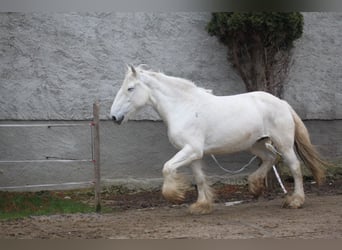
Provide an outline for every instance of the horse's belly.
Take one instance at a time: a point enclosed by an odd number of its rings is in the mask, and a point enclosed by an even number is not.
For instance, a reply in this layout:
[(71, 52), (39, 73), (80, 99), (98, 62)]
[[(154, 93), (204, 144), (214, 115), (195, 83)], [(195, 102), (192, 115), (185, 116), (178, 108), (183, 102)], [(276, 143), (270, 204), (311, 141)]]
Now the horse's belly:
[(226, 131), (222, 133), (217, 133), (213, 134), (211, 133), (207, 135), (204, 145), (204, 154), (224, 154), (233, 153), (241, 151), (248, 150), (257, 140), (265, 135), (265, 133), (262, 126), (255, 126), (247, 127), (243, 129), (239, 128), (233, 129), (231, 125), (230, 129), (226, 129)]
[[(227, 154), (247, 150), (254, 144), (256, 140), (250, 138), (243, 141), (236, 141), (238, 142), (231, 141), (223, 143), (217, 143), (213, 144), (205, 145), (204, 149), (204, 153), (207, 154)], [(246, 137), (248, 136), (247, 134)]]

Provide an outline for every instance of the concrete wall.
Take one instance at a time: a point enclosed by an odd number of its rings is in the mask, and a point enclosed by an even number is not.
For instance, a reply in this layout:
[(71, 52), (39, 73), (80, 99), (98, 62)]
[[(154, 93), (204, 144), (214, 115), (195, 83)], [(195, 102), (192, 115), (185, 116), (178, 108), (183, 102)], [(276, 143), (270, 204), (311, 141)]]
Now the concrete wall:
[(304, 17), (304, 32), (302, 38), (296, 42), (293, 55), (293, 63), (289, 73), (289, 78), (285, 87), (284, 98), (293, 106), (303, 119), (342, 119), (342, 73), (341, 69), (342, 45), (342, 13), (303, 13)]
[[(205, 27), (210, 19), (210, 13), (186, 13), (111, 13), (107, 14), (49, 13), (0, 13), (0, 41), (1, 53), (0, 76), (0, 120), (82, 120), (91, 118), (91, 104), (96, 99), (101, 100), (103, 106), (101, 117), (105, 120), (108, 116), (108, 110), (116, 92), (123, 80), (125, 69), (125, 63), (146, 63), (156, 70), (161, 70), (168, 74), (191, 79), (199, 85), (213, 89), (217, 95), (226, 95), (244, 92), (244, 84), (226, 60), (226, 47), (218, 43), (216, 38), (208, 36)], [(290, 76), (285, 87), (284, 98), (289, 101), (304, 119), (342, 119), (342, 86), (341, 67), (342, 13), (303, 13), (305, 20), (304, 33), (302, 38), (296, 42)], [(157, 119), (157, 115), (146, 112), (137, 119)]]
[[(137, 121), (128, 122), (125, 126), (119, 126), (109, 121), (102, 121), (101, 126), (101, 175), (103, 180), (109, 182), (114, 179), (118, 180), (149, 179), (160, 179), (162, 175), (162, 165), (177, 152), (169, 143), (166, 133), (166, 128), (162, 122)], [(6, 155), (6, 160), (45, 159), (46, 156), (53, 157), (57, 156), (67, 159), (91, 159), (91, 144), (90, 129), (86, 127), (77, 128), (59, 127), (49, 129), (45, 127), (33, 128), (6, 128), (6, 133), (2, 133), (2, 141), (7, 142), (15, 142), (10, 147), (0, 146), (2, 155)], [(0, 165), (0, 183), (8, 185), (21, 185), (41, 183), (45, 184), (93, 180), (93, 168), (92, 163), (14, 163)], [(237, 154), (231, 157), (218, 157), (224, 166), (228, 164), (234, 169), (241, 167), (241, 160), (247, 162), (251, 157), (244, 154)], [(208, 174), (217, 175), (225, 174), (214, 165), (211, 159), (207, 158), (208, 167)], [(182, 172), (189, 173), (188, 168), (182, 168)], [(36, 124), (41, 122), (32, 122)]]
[[(226, 48), (217, 42), (216, 38), (208, 36), (204, 28), (210, 19), (210, 13), (26, 13), (0, 13), (0, 123), (75, 122), (92, 119), (92, 104), (97, 98), (101, 103), (101, 119), (107, 120), (111, 103), (124, 77), (126, 63), (148, 63), (153, 69), (163, 71), (168, 74), (191, 79), (201, 86), (213, 89), (216, 95), (228, 95), (244, 92), (244, 84), (226, 60)], [(334, 159), (342, 158), (341, 140), (341, 122), (335, 119), (342, 119), (341, 59), (342, 13), (304, 13), (305, 23), (304, 36), (295, 44), (293, 62), (285, 89), (284, 97), (298, 112), (303, 119), (317, 119), (307, 123), (315, 143), (319, 145), (323, 154)], [(165, 127), (156, 114), (148, 108), (135, 116), (138, 121), (133, 121), (120, 128), (108, 121), (103, 121), (101, 130), (102, 178), (112, 180), (160, 179), (162, 166), (175, 152), (167, 140)], [(43, 159), (46, 155), (68, 158), (89, 158), (89, 128), (0, 128), (0, 160), (23, 159)], [(88, 180), (92, 178), (93, 172), (91, 164), (0, 164), (0, 186), (46, 183), (56, 183)], [(232, 169), (240, 167), (250, 159), (250, 155), (243, 153), (219, 158), (225, 166)], [(207, 159), (208, 165), (207, 172), (212, 176), (227, 176), (213, 164), (212, 159)], [(256, 168), (256, 162), (251, 169)]]
[[(23, 14), (2, 14), (0, 16), (0, 31), (1, 61), (0, 68), (1, 86), (0, 115), (1, 119), (36, 120), (82, 120), (91, 118), (92, 103), (96, 99), (101, 100), (103, 105), (101, 116), (104, 120), (108, 117), (109, 109), (115, 94), (122, 82), (126, 68), (125, 63), (139, 64), (145, 62), (156, 70), (161, 70), (168, 74), (189, 78), (201, 85), (213, 87), (216, 93), (231, 94), (244, 91), (243, 83), (229, 67), (226, 57), (226, 48), (218, 43), (214, 37), (209, 37), (205, 30), (206, 24), (210, 18), (210, 13), (121, 13), (99, 14), (57, 14), (53, 13)], [(139, 117), (143, 119), (157, 119), (156, 115), (148, 112)]]
[[(162, 122), (140, 121), (129, 122), (123, 126), (119, 126), (109, 121), (101, 121), (101, 172), (102, 180), (106, 183), (135, 184), (139, 186), (144, 185), (147, 179), (152, 185), (160, 185), (162, 176), (162, 165), (177, 152), (170, 144), (166, 135), (166, 128)], [(91, 159), (91, 144), (90, 129), (86, 126), (80, 128), (72, 127), (68, 128), (64, 127), (52, 128), (41, 127), (37, 128), (1, 128), (1, 142), (0, 146), (1, 160), (45, 159), (46, 156), (53, 157), (61, 157), (67, 159)], [(13, 163), (0, 165), (0, 187), (5, 186), (28, 185), (86, 181), (93, 180), (93, 163)], [(334, 120), (330, 121), (305, 121), (314, 143), (325, 157), (335, 160), (342, 159), (342, 120)], [(244, 152), (227, 156), (216, 156), (222, 165), (232, 170), (238, 170), (251, 159), (252, 155)], [(212, 181), (221, 180), (235, 183), (236, 180), (219, 168), (210, 157), (205, 157), (206, 166), (204, 171), (211, 177)], [(259, 161), (255, 161), (242, 174), (248, 174), (257, 168)], [(188, 168), (180, 168), (181, 172), (188, 174), (190, 173)], [(20, 124), (27, 122), (16, 122)], [(41, 122), (31, 122), (35, 124)], [(85, 122), (75, 122), (83, 124)]]

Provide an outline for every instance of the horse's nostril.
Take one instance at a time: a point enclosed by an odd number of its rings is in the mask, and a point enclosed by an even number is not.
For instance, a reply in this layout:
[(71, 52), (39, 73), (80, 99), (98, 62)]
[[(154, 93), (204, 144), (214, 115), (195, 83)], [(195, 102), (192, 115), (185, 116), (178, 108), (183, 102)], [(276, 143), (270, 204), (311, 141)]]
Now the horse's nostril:
[(117, 120), (115, 116), (112, 116), (112, 120), (115, 121)]

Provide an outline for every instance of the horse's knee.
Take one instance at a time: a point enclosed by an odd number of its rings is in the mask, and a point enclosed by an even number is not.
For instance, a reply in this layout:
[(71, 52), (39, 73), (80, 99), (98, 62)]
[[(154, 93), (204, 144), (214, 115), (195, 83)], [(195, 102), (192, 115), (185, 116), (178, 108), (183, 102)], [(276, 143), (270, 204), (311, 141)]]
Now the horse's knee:
[(164, 164), (162, 171), (163, 176), (166, 177), (170, 175), (173, 171), (170, 164), (168, 164), (168, 162)]

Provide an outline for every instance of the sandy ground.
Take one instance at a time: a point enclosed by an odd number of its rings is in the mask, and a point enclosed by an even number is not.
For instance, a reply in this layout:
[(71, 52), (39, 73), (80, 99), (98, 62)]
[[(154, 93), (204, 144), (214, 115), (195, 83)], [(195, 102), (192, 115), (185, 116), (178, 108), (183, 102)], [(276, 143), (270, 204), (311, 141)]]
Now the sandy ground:
[[(261, 238), (278, 238), (333, 239), (342, 238), (342, 195), (340, 183), (332, 190), (327, 189), (323, 192), (311, 192), (307, 194), (305, 206), (301, 209), (285, 209), (281, 208), (283, 198), (278, 194), (271, 198), (265, 196), (256, 200), (251, 200), (245, 195), (240, 196), (246, 202), (232, 206), (225, 206), (225, 202), (218, 200), (213, 213), (208, 215), (189, 215), (188, 210), (189, 203), (178, 205), (173, 205), (166, 203), (147, 205), (141, 201), (141, 197), (133, 199), (135, 206), (129, 206), (124, 209), (113, 209), (112, 213), (98, 214), (76, 214), (44, 216), (36, 216), (23, 219), (0, 221), (0, 238), (52, 239), (56, 238), (69, 239), (93, 239), (97, 238), (108, 239), (238, 239)], [(158, 196), (157, 200), (163, 200)], [(145, 200), (150, 199), (145, 196)]]

